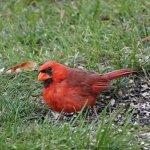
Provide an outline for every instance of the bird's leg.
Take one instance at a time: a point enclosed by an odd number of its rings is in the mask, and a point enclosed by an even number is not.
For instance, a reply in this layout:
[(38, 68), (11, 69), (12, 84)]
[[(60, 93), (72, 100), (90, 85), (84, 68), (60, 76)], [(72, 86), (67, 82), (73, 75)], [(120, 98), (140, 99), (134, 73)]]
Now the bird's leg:
[(93, 110), (96, 117), (98, 118), (97, 110), (95, 106), (93, 106)]

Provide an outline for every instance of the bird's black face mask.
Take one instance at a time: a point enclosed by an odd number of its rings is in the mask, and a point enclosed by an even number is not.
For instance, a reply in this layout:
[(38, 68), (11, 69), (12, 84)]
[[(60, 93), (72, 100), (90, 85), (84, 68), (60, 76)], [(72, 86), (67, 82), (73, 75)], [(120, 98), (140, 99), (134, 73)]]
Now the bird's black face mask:
[[(41, 72), (46, 73), (50, 76), (52, 77), (52, 68), (50, 67), (46, 69), (41, 71)], [(53, 81), (53, 79), (51, 78), (49, 79), (44, 81), (44, 87), (48, 87)]]
[(53, 79), (51, 78), (45, 81), (44, 82), (44, 87), (48, 87), (53, 81)]

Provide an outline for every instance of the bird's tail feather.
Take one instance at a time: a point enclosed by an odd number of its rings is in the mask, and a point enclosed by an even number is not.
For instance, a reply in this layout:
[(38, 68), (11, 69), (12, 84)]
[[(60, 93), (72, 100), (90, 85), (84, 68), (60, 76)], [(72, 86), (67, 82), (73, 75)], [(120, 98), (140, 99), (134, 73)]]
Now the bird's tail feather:
[(117, 70), (107, 73), (102, 76), (104, 76), (106, 80), (111, 80), (124, 76), (134, 73), (138, 73), (139, 71), (132, 69), (120, 69), (122, 70)]

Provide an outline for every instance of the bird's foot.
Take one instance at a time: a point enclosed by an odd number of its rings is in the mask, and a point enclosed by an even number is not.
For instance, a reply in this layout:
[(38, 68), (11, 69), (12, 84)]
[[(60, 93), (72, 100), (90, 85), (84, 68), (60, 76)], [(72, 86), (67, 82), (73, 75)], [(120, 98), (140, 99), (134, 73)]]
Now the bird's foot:
[(97, 110), (95, 106), (93, 106), (93, 110), (96, 117), (98, 118), (98, 115)]

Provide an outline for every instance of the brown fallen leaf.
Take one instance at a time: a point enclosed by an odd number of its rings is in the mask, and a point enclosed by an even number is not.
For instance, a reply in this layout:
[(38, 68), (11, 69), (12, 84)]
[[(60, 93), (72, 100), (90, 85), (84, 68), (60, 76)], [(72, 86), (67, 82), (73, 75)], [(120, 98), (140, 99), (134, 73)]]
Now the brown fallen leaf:
[(144, 38), (143, 37), (142, 42), (145, 41), (150, 41), (150, 36), (148, 36)]
[(5, 73), (17, 73), (23, 71), (23, 70), (30, 71), (36, 70), (37, 65), (38, 64), (32, 61), (25, 61), (27, 62), (23, 62), (15, 66), (9, 68), (5, 70)]

